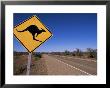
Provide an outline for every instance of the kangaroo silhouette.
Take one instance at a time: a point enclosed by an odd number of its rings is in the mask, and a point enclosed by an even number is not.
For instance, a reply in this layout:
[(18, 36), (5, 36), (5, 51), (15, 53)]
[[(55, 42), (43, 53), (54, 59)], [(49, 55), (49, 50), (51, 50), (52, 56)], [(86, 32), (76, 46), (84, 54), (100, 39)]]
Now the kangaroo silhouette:
[[(28, 31), (32, 34), (33, 38), (33, 40), (35, 40), (41, 42), (43, 42), (34, 38), (36, 37), (43, 32), (47, 32), (45, 30), (41, 28), (43, 30), (39, 30), (39, 28), (38, 27), (34, 25), (31, 25), (25, 29), (21, 31), (19, 31), (16, 29), (18, 32), (23, 32)], [(37, 34), (35, 37), (36, 32)]]

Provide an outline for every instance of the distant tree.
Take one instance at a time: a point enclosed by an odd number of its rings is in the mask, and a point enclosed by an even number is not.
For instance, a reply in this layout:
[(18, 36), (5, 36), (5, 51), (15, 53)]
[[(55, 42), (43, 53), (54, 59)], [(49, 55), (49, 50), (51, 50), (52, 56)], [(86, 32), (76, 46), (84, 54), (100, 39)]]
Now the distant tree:
[(87, 48), (88, 57), (91, 58), (97, 58), (97, 49)]
[(75, 56), (80, 56), (81, 57), (83, 55), (81, 50), (77, 48), (76, 47), (76, 51), (74, 51)]
[(67, 50), (65, 50), (64, 55), (70, 55), (70, 52)]
[(72, 54), (72, 56), (75, 56), (75, 51), (73, 51)]
[(34, 53), (34, 55), (35, 57), (42, 58), (42, 54), (39, 52), (38, 52)]

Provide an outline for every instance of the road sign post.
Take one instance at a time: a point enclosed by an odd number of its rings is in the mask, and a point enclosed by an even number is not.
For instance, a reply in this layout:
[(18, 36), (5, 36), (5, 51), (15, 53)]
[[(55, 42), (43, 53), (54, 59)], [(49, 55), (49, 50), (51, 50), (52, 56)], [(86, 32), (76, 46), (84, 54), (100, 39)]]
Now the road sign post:
[(27, 70), (26, 75), (29, 75), (30, 74), (30, 70), (32, 57), (32, 53), (29, 53), (28, 58), (27, 66)]
[(13, 31), (14, 35), (20, 42), (28, 51), (29, 53), (27, 66), (27, 70), (26, 74), (28, 75), (30, 74), (31, 62), (32, 56), (32, 52), (37, 48), (48, 39), (52, 36), (52, 34), (47, 28), (40, 20), (37, 16), (33, 15), (33, 16), (27, 19), (21, 23), (16, 26), (15, 26)]

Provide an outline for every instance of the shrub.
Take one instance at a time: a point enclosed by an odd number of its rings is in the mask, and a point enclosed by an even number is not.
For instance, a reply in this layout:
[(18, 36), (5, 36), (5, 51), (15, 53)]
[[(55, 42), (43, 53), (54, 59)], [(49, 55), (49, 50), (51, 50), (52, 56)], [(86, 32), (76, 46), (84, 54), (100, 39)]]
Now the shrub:
[(87, 48), (88, 57), (91, 58), (97, 58), (97, 49), (95, 49)]
[(42, 54), (40, 53), (36, 53), (34, 54), (35, 60), (40, 60), (38, 59), (42, 58)]
[(65, 49), (64, 55), (70, 55), (70, 52), (66, 50)]
[(81, 50), (77, 48), (76, 47), (76, 51), (74, 51), (75, 56), (80, 56), (81, 57), (83, 55)]

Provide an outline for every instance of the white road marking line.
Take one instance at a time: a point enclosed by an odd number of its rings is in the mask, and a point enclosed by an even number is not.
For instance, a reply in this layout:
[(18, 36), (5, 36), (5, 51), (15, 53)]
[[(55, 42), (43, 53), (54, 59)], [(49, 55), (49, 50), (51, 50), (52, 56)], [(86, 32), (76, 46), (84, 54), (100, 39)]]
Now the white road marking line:
[(57, 59), (56, 60), (66, 65), (70, 66), (70, 67), (80, 71), (88, 75), (93, 75), (89, 73), (80, 69), (68, 64), (64, 62)]
[[(75, 58), (73, 59), (85, 60), (85, 61), (89, 61), (98, 62), (95, 60), (89, 60), (83, 59)], [(68, 58), (72, 58), (74, 57), (67, 57)], [(66, 56), (60, 56), (62, 57), (66, 57)]]

